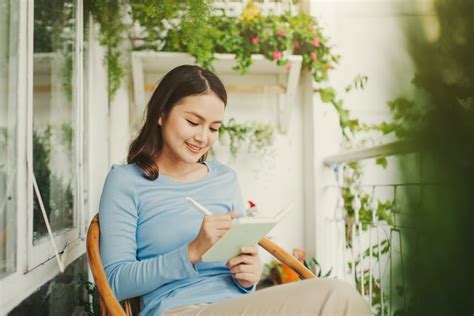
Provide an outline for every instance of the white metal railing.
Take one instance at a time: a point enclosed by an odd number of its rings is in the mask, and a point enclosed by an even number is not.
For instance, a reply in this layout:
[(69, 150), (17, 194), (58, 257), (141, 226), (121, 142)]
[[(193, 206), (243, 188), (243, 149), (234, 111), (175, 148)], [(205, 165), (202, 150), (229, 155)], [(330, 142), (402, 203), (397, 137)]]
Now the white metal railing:
[[(378, 202), (375, 196), (375, 190), (380, 188), (393, 190), (393, 198), (391, 206), (391, 217), (397, 213), (397, 192), (401, 187), (414, 186), (422, 187), (421, 180), (413, 183), (403, 182), (384, 184), (347, 183), (347, 179), (352, 177), (347, 175), (350, 163), (382, 157), (397, 156), (416, 152), (417, 149), (414, 142), (406, 141), (398, 141), (368, 148), (344, 151), (338, 154), (326, 157), (323, 161), (326, 166), (334, 169), (336, 176), (337, 184), (332, 186), (338, 189), (338, 195), (335, 210), (325, 218), (325, 225), (330, 227), (332, 236), (337, 236), (332, 244), (335, 253), (332, 257), (333, 264), (340, 267), (342, 277), (355, 286), (369, 303), (374, 314), (385, 315), (392, 315), (396, 306), (406, 308), (406, 289), (403, 270), (405, 265), (402, 248), (402, 232), (405, 228), (394, 220), (390, 223), (377, 217)], [(395, 266), (400, 267), (402, 275), (402, 301), (394, 303), (392, 299), (394, 295), (393, 270)], [(349, 220), (345, 210), (347, 206), (344, 197), (349, 191), (353, 198), (350, 204), (354, 216)], [(370, 210), (370, 220), (364, 219), (365, 231), (360, 214), (364, 202), (365, 211)], [(362, 188), (371, 192), (362, 194)], [(391, 270), (387, 276), (387, 268)], [(362, 202), (362, 196), (366, 199)]]
[(380, 157), (384, 157), (394, 155), (398, 155), (413, 152), (416, 150), (415, 143), (411, 141), (398, 141), (389, 143), (361, 149), (356, 149), (344, 151), (338, 154), (329, 156), (323, 160), (325, 164), (329, 166), (335, 164), (347, 163), (367, 159), (371, 159)]

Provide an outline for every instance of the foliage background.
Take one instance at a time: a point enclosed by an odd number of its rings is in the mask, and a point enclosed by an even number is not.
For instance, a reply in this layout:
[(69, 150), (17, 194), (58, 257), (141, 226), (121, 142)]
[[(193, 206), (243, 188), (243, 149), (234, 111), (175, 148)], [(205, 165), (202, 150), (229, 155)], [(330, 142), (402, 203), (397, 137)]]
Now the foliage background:
[(416, 250), (411, 252), (406, 274), (412, 293), (408, 309), (399, 311), (399, 315), (472, 315), (474, 311), (474, 255), (471, 248), (474, 243), (474, 233), (472, 227), (474, 220), (474, 195), (472, 191), (474, 182), (474, 2), (469, 0), (435, 0), (435, 10), (439, 24), (439, 37), (432, 42), (419, 36), (423, 21), (412, 27), (406, 29), (408, 47), (416, 68), (416, 75), (412, 82), (418, 90), (418, 95), (411, 99), (402, 96), (393, 106), (397, 113), (405, 135), (416, 140), (423, 159), (423, 176), (425, 180), (435, 180), (437, 185), (424, 187), (422, 194), (422, 203), (413, 195), (410, 200), (411, 206), (409, 220), (404, 224), (415, 226), (418, 232), (416, 240), (410, 246)]

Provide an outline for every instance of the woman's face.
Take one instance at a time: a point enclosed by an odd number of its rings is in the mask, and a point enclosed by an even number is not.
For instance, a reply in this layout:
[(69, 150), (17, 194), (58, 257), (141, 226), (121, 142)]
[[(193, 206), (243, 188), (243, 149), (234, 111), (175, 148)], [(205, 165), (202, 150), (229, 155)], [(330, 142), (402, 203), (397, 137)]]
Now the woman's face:
[(173, 160), (188, 163), (196, 163), (202, 155), (208, 151), (218, 138), (218, 130), (223, 120), (225, 105), (213, 92), (208, 94), (185, 97), (176, 104), (165, 119), (159, 118), (158, 123), (161, 127), (163, 139), (163, 149), (161, 154), (165, 155)]

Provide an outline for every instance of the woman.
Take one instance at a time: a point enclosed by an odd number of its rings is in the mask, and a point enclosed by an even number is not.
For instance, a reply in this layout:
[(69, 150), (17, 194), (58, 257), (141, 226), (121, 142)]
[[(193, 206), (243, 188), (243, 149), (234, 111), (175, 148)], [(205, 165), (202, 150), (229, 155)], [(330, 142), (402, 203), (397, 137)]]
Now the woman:
[[(214, 160), (206, 161), (207, 152), (217, 139), (219, 127), (222, 123), (227, 99), (225, 88), (219, 78), (210, 72), (197, 66), (184, 65), (171, 70), (161, 81), (150, 99), (144, 124), (140, 132), (129, 148), (128, 164), (113, 166), (107, 177), (100, 202), (101, 244), (101, 256), (110, 285), (119, 300), (138, 296), (142, 297), (142, 315), (214, 314), (235, 313), (284, 315), (310, 312), (316, 314), (333, 305), (338, 305), (341, 311), (357, 305), (360, 311), (366, 311), (366, 305), (349, 286), (342, 286), (338, 283), (323, 281), (297, 282), (301, 285), (283, 286), (252, 293), (260, 277), (261, 266), (256, 247), (244, 247), (240, 254), (226, 262), (205, 263), (201, 261), (201, 255), (229, 230), (233, 218), (244, 216), (244, 207), (235, 171)], [(319, 307), (314, 307), (315, 296), (324, 288), (327, 295), (336, 288), (342, 293), (342, 301), (337, 304), (322, 302)], [(203, 216), (185, 202), (188, 195), (212, 211), (212, 215)], [(311, 307), (301, 309), (307, 302)]]

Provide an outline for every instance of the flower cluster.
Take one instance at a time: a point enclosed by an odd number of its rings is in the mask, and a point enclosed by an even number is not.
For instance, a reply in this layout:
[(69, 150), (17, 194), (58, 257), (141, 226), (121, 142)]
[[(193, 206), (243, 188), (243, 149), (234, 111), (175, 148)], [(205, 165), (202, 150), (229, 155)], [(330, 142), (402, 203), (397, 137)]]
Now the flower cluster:
[(197, 42), (189, 39), (178, 26), (166, 33), (166, 37), (161, 39), (166, 43), (160, 50), (169, 51), (184, 51), (189, 52), (195, 56), (198, 63), (212, 68), (213, 53), (226, 53), (235, 54), (238, 65), (236, 69), (245, 74), (252, 63), (252, 54), (262, 54), (268, 59), (274, 61), (281, 66), (286, 66), (289, 71), (290, 67), (287, 56), (293, 54), (303, 56), (303, 69), (311, 72), (315, 81), (320, 82), (327, 79), (328, 70), (332, 69), (338, 62), (338, 56), (331, 53), (331, 49), (325, 36), (314, 18), (305, 14), (292, 15), (288, 12), (282, 15), (269, 15), (265, 16), (254, 6), (248, 6), (238, 18), (226, 16), (224, 12), (212, 15), (209, 21), (206, 36), (200, 36), (201, 41)]

